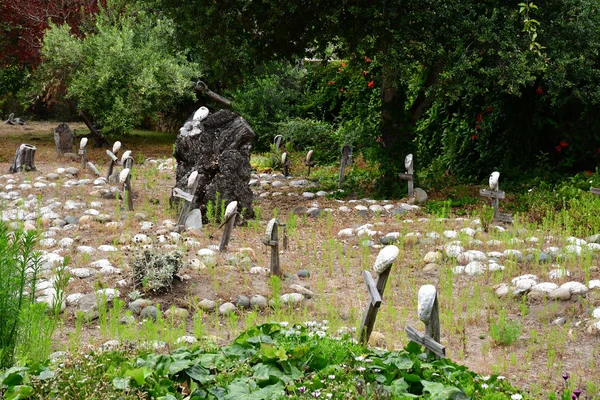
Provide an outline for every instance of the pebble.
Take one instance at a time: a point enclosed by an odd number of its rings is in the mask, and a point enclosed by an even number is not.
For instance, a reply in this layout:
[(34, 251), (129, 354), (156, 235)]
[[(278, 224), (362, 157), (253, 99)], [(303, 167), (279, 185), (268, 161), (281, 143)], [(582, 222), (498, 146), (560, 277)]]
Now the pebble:
[(240, 308), (247, 309), (251, 307), (250, 299), (246, 296), (242, 295), (239, 296), (238, 295), (235, 301), (235, 306)]
[(224, 315), (226, 315), (235, 312), (237, 308), (236, 307), (233, 303), (229, 302), (227, 302), (219, 306), (219, 314)]
[(150, 319), (156, 320), (158, 312), (158, 309), (154, 306), (150, 305), (150, 306), (145, 307), (141, 310), (140, 317), (143, 319), (147, 319), (152, 318)]
[(250, 302), (251, 306), (254, 308), (260, 308), (258, 309), (266, 308), (268, 304), (267, 300), (264, 296), (260, 295), (255, 295), (251, 297)]
[(206, 299), (204, 299), (198, 303), (199, 308), (204, 311), (211, 311), (215, 310), (216, 306), (216, 302), (212, 300)]
[(309, 271), (305, 269), (301, 269), (296, 272), (296, 275), (300, 278), (309, 278), (310, 276), (310, 271)]

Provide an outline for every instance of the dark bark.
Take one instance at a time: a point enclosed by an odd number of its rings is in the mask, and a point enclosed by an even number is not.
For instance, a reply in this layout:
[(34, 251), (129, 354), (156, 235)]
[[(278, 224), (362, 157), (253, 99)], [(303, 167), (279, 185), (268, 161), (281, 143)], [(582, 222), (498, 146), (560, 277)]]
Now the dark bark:
[(95, 128), (91, 120), (85, 111), (81, 110), (78, 110), (76, 105), (74, 101), (68, 100), (69, 104), (75, 109), (76, 109), (83, 121), (90, 131), (95, 143), (95, 147), (108, 147), (109, 143), (107, 139)]
[(191, 208), (199, 208), (206, 219), (206, 205), (210, 202), (215, 202), (217, 198), (224, 200), (226, 204), (232, 201), (238, 201), (238, 216), (244, 209), (244, 218), (252, 218), (254, 214), (252, 207), (253, 194), (248, 185), (251, 173), (250, 160), (251, 142), (255, 135), (245, 120), (237, 114), (227, 110), (222, 110), (210, 115), (203, 121), (187, 121), (177, 138), (174, 155), (177, 161), (176, 180), (176, 187), (185, 190), (187, 186), (188, 177), (194, 170), (198, 171), (199, 184), (195, 192), (196, 202)]

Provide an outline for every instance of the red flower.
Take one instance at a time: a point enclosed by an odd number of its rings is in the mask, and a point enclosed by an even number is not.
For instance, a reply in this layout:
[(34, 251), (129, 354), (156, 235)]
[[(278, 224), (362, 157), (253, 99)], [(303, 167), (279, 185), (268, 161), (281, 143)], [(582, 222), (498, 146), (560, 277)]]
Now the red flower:
[(539, 96), (540, 95), (546, 94), (545, 93), (542, 87), (538, 87), (536, 90), (536, 92)]
[(340, 92), (345, 92), (345, 89), (344, 88), (340, 88)]
[(489, 106), (491, 107), (487, 107), (486, 111), (487, 113), (491, 113), (493, 111), (493, 107)]
[(585, 171), (588, 176), (591, 176), (592, 175), (592, 171), (588, 170), (586, 171)]
[(367, 71), (362, 71), (362, 76), (365, 76), (369, 73)]
[(480, 125), (476, 125), (475, 128), (476, 129), (481, 129), (481, 126)]
[(568, 147), (568, 143), (567, 142), (563, 140), (563, 142), (562, 140), (559, 144), (559, 146), (563, 148)]
[(335, 80), (333, 81), (328, 81), (328, 83), (326, 84), (331, 85), (335, 84)]
[(561, 152), (562, 151), (562, 147), (559, 145), (555, 147), (555, 148), (557, 152)]
[(341, 65), (342, 67), (346, 67), (346, 63), (344, 62), (342, 62)]
[(382, 137), (380, 136), (378, 136), (376, 140), (377, 143), (380, 143), (382, 141)]
[(480, 112), (477, 116), (477, 123), (481, 123), (483, 120), (482, 112), (481, 114)]
[(369, 87), (367, 88), (373, 89), (375, 85), (374, 81), (369, 81), (371, 82), (368, 82), (367, 86)]
[(366, 61), (364, 62), (370, 63), (371, 62), (371, 58), (370, 58), (366, 56), (365, 56), (364, 60)]
[(344, 72), (344, 70), (340, 68), (339, 69), (338, 67), (337, 72), (340, 73)]
[(474, 134), (471, 136), (471, 140), (472, 138), (473, 140), (478, 138), (478, 135)]

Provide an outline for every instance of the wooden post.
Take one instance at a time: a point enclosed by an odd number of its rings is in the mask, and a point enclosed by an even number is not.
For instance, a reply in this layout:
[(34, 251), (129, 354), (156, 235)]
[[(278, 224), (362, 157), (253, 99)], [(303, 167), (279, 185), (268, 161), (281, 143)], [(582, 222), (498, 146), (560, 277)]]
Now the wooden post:
[(406, 180), (408, 183), (408, 198), (410, 199), (414, 198), (414, 167), (413, 156), (414, 155), (410, 154), (405, 157), (405, 167), (408, 171), (405, 173), (399, 173), (398, 175), (401, 180)]
[(86, 169), (87, 159), (87, 151), (86, 147), (87, 145), (88, 139), (84, 137), (84, 138), (81, 139), (80, 143), (80, 147), (78, 153), (81, 157), (81, 165), (82, 169)]
[(275, 151), (279, 151), (280, 148), (283, 141), (283, 136), (281, 135), (276, 135), (274, 138), (274, 143)]
[(409, 339), (424, 346), (428, 349), (428, 353), (438, 358), (445, 358), (445, 347), (440, 344), (440, 328), (437, 291), (434, 285), (424, 285), (419, 289), (418, 296), (418, 317), (425, 325), (426, 331), (423, 335), (415, 329), (407, 325), (405, 330)]
[(134, 161), (132, 157), (126, 157), (128, 158), (122, 159), (122, 161), (124, 168), (121, 172), (119, 179), (120, 183), (123, 184), (124, 196), (127, 200), (127, 206), (129, 211), (133, 211), (133, 194), (131, 188), (131, 169), (133, 165), (133, 161)]
[(499, 221), (511, 223), (512, 221), (512, 216), (507, 214), (499, 213), (499, 200), (505, 198), (505, 192), (499, 190), (499, 172), (495, 171), (491, 175), (489, 179), (489, 184), (490, 190), (484, 189), (480, 190), (480, 195), (491, 199), (491, 202), (494, 209), (494, 220)]
[(36, 147), (28, 144), (21, 144), (17, 150), (15, 156), (15, 158), (12, 164), (9, 168), (9, 173), (13, 173), (27, 171), (35, 171), (36, 169), (34, 162)]
[(188, 178), (187, 188), (189, 192), (185, 192), (178, 188), (173, 188), (172, 192), (172, 196), (174, 197), (183, 199), (184, 201), (179, 218), (177, 224), (177, 230), (182, 231), (185, 226), (185, 221), (187, 216), (190, 211), (191, 206), (195, 203), (195, 196), (196, 190), (199, 184), (199, 178), (198, 171), (193, 171)]
[(596, 195), (600, 195), (600, 188), (591, 188), (590, 191), (591, 193)]
[(391, 268), (399, 253), (399, 249), (395, 246), (391, 245), (383, 248), (377, 256), (373, 269), (377, 275), (377, 280), (376, 284), (368, 271), (363, 271), (363, 277), (368, 288), (371, 300), (364, 315), (359, 330), (358, 341), (365, 346), (368, 342), (374, 326), (379, 307), (383, 298), (383, 294)]
[(271, 247), (271, 263), (270, 274), (272, 275), (281, 276), (281, 270), (280, 268), (279, 253), (278, 230), (279, 222), (276, 218), (272, 218), (267, 225), (264, 240), (263, 238), (263, 243), (267, 246)]
[(313, 150), (309, 150), (311, 151), (308, 151), (304, 164), (308, 167), (307, 176), (310, 176), (311, 171), (311, 167), (315, 164), (312, 161)]
[(284, 152), (281, 159), (282, 163), (283, 173), (286, 178), (288, 175), (289, 162), (288, 157), (286, 152)]
[(341, 152), (341, 156), (342, 154), (340, 169), (338, 184), (338, 188), (341, 188), (345, 175), (345, 169), (346, 165), (348, 165), (352, 163), (352, 146), (346, 144), (342, 147)]
[(106, 179), (108, 181), (110, 177), (113, 173), (114, 166), (118, 163), (117, 160), (117, 155), (121, 147), (121, 143), (120, 141), (116, 141), (113, 145), (112, 151), (112, 155), (114, 155), (114, 157), (107, 153), (111, 158), (111, 162), (110, 162), (108, 171)]
[(225, 225), (225, 227), (219, 249), (220, 252), (226, 251), (235, 222), (237, 214), (237, 209), (238, 201), (233, 201), (228, 204), (225, 213), (224, 221), (221, 226)]

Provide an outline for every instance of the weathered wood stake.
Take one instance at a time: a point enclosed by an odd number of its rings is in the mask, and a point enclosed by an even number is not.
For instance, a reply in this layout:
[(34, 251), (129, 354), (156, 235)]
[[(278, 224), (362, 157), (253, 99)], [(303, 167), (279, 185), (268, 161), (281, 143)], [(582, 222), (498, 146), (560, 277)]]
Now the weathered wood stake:
[(500, 173), (496, 171), (491, 174), (489, 180), (489, 184), (490, 190), (484, 189), (480, 190), (480, 195), (491, 199), (492, 205), (494, 209), (494, 220), (508, 223), (512, 222), (512, 216), (507, 214), (499, 213), (499, 200), (505, 198), (505, 192), (499, 190), (499, 179)]
[[(133, 162), (134, 162), (133, 158), (129, 156), (128, 158), (122, 159), (122, 163), (124, 167), (119, 176), (119, 180), (121, 184), (123, 184), (124, 195), (127, 201), (127, 206), (129, 211), (133, 211), (133, 194), (131, 188), (131, 170), (133, 166)], [(125, 179), (123, 179), (123, 175), (125, 175)]]
[(396, 246), (390, 245), (383, 248), (377, 256), (373, 269), (377, 275), (377, 281), (375, 282), (368, 271), (363, 271), (363, 277), (368, 288), (371, 300), (368, 306), (361, 323), (358, 335), (360, 343), (364, 345), (368, 343), (371, 334), (375, 323), (379, 307), (382, 301), (384, 291), (391, 268), (399, 253), (399, 249)]
[(304, 164), (308, 167), (307, 176), (310, 176), (311, 171), (311, 167), (315, 164), (312, 161), (313, 150), (309, 150), (311, 151), (308, 151)]
[(108, 182), (110, 177), (113, 173), (114, 167), (118, 162), (117, 161), (117, 155), (121, 147), (121, 141), (117, 141), (113, 144), (112, 153), (115, 156), (114, 159), (111, 155), (111, 160), (106, 178)]
[(445, 347), (440, 344), (440, 328), (437, 291), (434, 285), (423, 285), (418, 292), (418, 317), (424, 323), (426, 330), (424, 335), (420, 333), (415, 329), (407, 325), (405, 329), (408, 338), (426, 347), (430, 355), (432, 354), (438, 358), (445, 358)]
[(78, 153), (81, 157), (81, 165), (82, 169), (86, 169), (87, 159), (87, 151), (86, 147), (88, 142), (88, 139), (84, 137), (84, 138), (81, 139), (80, 143), (80, 147)]
[(283, 141), (283, 136), (281, 135), (276, 135), (274, 138), (274, 143), (275, 151), (279, 151), (280, 148)]
[(280, 262), (279, 257), (279, 251), (278, 230), (279, 222), (275, 217), (268, 222), (263, 243), (271, 248), (271, 257), (270, 274), (272, 275), (281, 276)]
[(411, 199), (414, 197), (414, 165), (413, 156), (414, 155), (410, 154), (405, 157), (405, 163), (406, 173), (398, 173), (399, 178), (408, 182), (408, 198)]
[(234, 226), (237, 214), (237, 209), (238, 201), (233, 201), (228, 204), (225, 212), (224, 221), (221, 226), (226, 225), (223, 233), (221, 242), (219, 247), (219, 251), (222, 252), (226, 251), (227, 249), (233, 227)]
[(95, 165), (91, 162), (87, 162), (87, 166), (91, 169), (96, 176), (101, 176), (101, 173)]
[(198, 171), (193, 171), (188, 178), (187, 186), (188, 192), (185, 192), (178, 188), (174, 188), (172, 192), (173, 197), (184, 199), (184, 203), (181, 209), (181, 212), (177, 224), (177, 230), (182, 231), (185, 227), (185, 221), (192, 205), (195, 203), (195, 196), (196, 190), (199, 184), (199, 180)]
[(341, 188), (345, 175), (345, 169), (346, 165), (350, 165), (352, 162), (352, 146), (346, 144), (342, 147), (341, 152), (341, 156), (342, 156), (341, 160), (340, 171), (339, 175), (338, 188)]
[(288, 156), (286, 152), (285, 151), (282, 155), (281, 159), (283, 171), (284, 176), (287, 177), (289, 174), (289, 161)]

